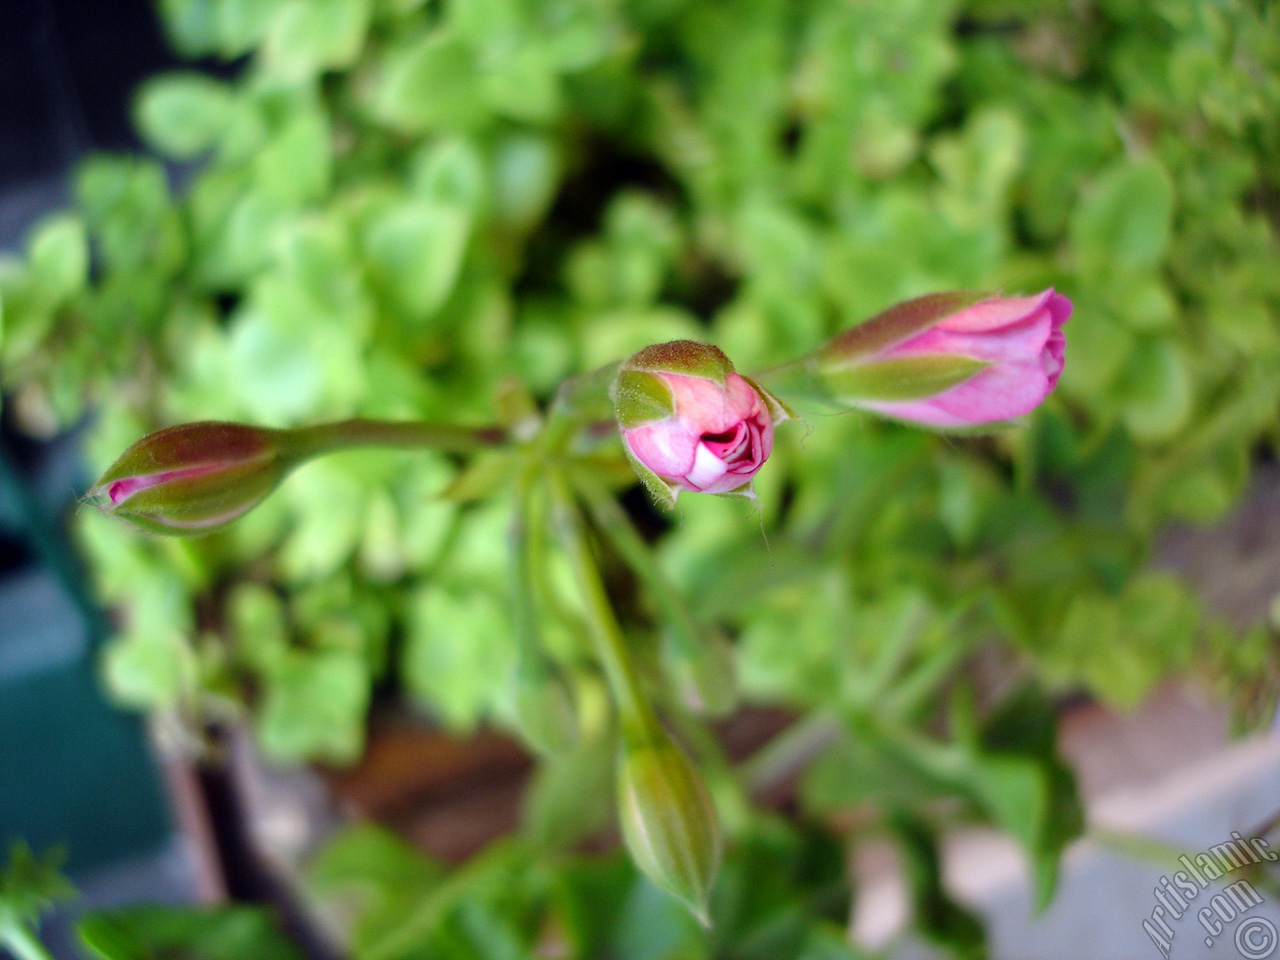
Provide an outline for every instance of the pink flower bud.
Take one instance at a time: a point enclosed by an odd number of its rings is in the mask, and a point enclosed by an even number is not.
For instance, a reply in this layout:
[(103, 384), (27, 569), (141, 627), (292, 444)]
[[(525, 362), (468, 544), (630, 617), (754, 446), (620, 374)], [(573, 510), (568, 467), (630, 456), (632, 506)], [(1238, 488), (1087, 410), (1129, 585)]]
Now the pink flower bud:
[(1017, 298), (984, 297), (960, 293), (934, 294), (897, 305), (834, 339), (817, 357), (816, 373), (830, 397), (841, 404), (859, 406), (893, 417), (939, 427), (964, 427), (1011, 419), (1026, 414), (1040, 404), (1055, 387), (1064, 364), (1065, 338), (1061, 328), (1071, 314), (1071, 302), (1050, 288), (1033, 296)]
[(131, 446), (88, 493), (99, 500), (103, 509), (151, 532), (170, 534), (203, 534), (230, 523), (256, 505), (272, 491), (295, 460), (281, 455), (278, 431), (231, 423), (203, 422), (171, 427), (148, 435)]
[(772, 452), (774, 423), (787, 415), (777, 400), (750, 380), (734, 372), (731, 362), (716, 347), (691, 341), (676, 341), (645, 348), (624, 363), (610, 391), (626, 448), (641, 477), (660, 500), (670, 503), (680, 490), (721, 494), (739, 491), (748, 485)]

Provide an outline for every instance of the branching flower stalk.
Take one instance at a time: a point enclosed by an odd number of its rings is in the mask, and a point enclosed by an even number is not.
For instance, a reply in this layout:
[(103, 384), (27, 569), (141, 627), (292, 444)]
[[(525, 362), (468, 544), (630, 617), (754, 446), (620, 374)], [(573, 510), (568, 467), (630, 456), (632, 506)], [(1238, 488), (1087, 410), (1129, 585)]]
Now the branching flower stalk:
[[(725, 713), (734, 705), (733, 661), (728, 641), (711, 625), (701, 624), (612, 493), (619, 458), (600, 453), (612, 437), (658, 505), (670, 507), (682, 491), (754, 499), (753, 479), (769, 458), (777, 425), (793, 416), (789, 404), (809, 400), (829, 409), (863, 408), (935, 429), (970, 428), (1024, 414), (1045, 398), (1061, 373), (1068, 300), (1051, 291), (1023, 299), (954, 293), (920, 298), (891, 308), (800, 359), (751, 378), (738, 373), (723, 352), (711, 345), (681, 340), (647, 347), (626, 360), (571, 378), (562, 385), (544, 416), (519, 385), (498, 399), (498, 427), (356, 419), (285, 430), (212, 422), (171, 427), (145, 437), (130, 447), (89, 492), (107, 511), (156, 534), (196, 535), (223, 528), (264, 500), (295, 467), (323, 454), (354, 448), (431, 449), (464, 459), (500, 450), (500, 467), (513, 472), (509, 579), (517, 652), (512, 688), (516, 719), (527, 742), (541, 754), (561, 754), (581, 731), (563, 678), (543, 642), (545, 562), (553, 540), (567, 557), (585, 613), (583, 627), (612, 699), (619, 743), (618, 803), (624, 838), (637, 864), (654, 882), (684, 903), (703, 923), (722, 844), (716, 813), (698, 770), (666, 731), (648, 694), (601, 575), (592, 541), (592, 525), (636, 574), (653, 598), (665, 640), (668, 667), (687, 682), (705, 713)], [(929, 689), (953, 656), (946, 648), (922, 666), (916, 696)], [(896, 673), (900, 664), (890, 649), (879, 674)], [(701, 727), (685, 729), (701, 742), (708, 736)]]

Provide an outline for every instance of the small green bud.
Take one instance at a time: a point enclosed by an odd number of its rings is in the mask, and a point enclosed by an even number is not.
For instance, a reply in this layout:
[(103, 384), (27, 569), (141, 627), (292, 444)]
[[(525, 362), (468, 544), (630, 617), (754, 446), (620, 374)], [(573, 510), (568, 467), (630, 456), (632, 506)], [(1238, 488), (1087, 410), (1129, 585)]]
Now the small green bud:
[(682, 750), (660, 733), (627, 744), (621, 757), (618, 781), (621, 826), (626, 844), (637, 866), (658, 886), (684, 903), (704, 926), (708, 926), (707, 901), (721, 855), (720, 834), (714, 809), (700, 776)]
[(163, 429), (136, 441), (88, 492), (108, 512), (151, 532), (173, 535), (200, 535), (227, 525), (261, 502), (298, 460), (285, 452), (281, 431), (223, 422), (200, 422)]

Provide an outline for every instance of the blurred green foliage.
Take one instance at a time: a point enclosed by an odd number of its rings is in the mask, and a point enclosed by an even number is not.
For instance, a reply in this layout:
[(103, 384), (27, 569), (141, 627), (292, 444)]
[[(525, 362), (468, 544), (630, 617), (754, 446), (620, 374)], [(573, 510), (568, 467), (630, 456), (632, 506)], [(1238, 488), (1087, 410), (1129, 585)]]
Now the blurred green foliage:
[[(355, 416), (490, 422), (501, 383), (516, 377), (545, 399), (564, 378), (657, 341), (687, 337), (716, 341), (745, 372), (788, 359), (898, 299), (956, 287), (1028, 292), (1054, 284), (1076, 302), (1061, 389), (1026, 425), (980, 441), (938, 437), (850, 414), (786, 428), (758, 484), (760, 521), (733, 502), (687, 496), (657, 544), (663, 563), (703, 617), (732, 631), (744, 696), (837, 718), (838, 742), (805, 776), (802, 803), (815, 813), (867, 802), (905, 811), (947, 795), (1016, 836), (1035, 857), (1043, 896), (1063, 841), (1078, 831), (1069, 774), (1053, 754), (1045, 698), (1080, 689), (1116, 706), (1134, 706), (1161, 678), (1197, 669), (1237, 687), (1276, 667), (1270, 629), (1228, 630), (1179, 579), (1150, 567), (1154, 533), (1172, 521), (1214, 521), (1241, 497), (1258, 451), (1274, 451), (1280, 407), (1280, 242), (1280, 7), (1260, 1), (998, 0), (452, 0), (159, 0), (172, 43), (189, 57), (246, 58), (233, 82), (187, 71), (153, 78), (138, 92), (136, 123), (155, 156), (95, 156), (77, 171), (74, 205), (35, 229), (24, 257), (0, 261), (4, 383), (14, 415), (34, 431), (72, 424), (93, 409), (91, 456), (100, 467), (153, 427), (210, 418), (284, 425)], [(231, 530), (192, 543), (146, 539), (87, 510), (76, 518), (103, 596), (122, 612), (103, 670), (121, 702), (206, 719), (249, 717), (269, 758), (345, 762), (360, 755), (372, 689), (389, 680), (457, 731), (511, 719), (502, 675), (516, 659), (509, 612), (502, 468), (459, 482), (454, 460), (433, 454), (351, 452), (303, 467), (273, 498)], [(981, 651), (1032, 694), (967, 696), (966, 663)], [(894, 824), (928, 893), (928, 828), (904, 812)], [(581, 660), (571, 595), (548, 638), (563, 661)], [(638, 645), (648, 641), (651, 610), (629, 610)]]

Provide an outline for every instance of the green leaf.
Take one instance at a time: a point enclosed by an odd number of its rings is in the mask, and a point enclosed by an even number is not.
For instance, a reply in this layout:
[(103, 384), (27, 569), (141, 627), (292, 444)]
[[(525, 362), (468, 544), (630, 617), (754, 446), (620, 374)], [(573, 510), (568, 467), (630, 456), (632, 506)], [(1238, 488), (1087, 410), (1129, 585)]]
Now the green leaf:
[(394, 305), (408, 321), (419, 322), (438, 311), (454, 288), (461, 270), (470, 233), (471, 220), (466, 208), (452, 203), (420, 200), (393, 207), (370, 226), (366, 240), (367, 252), (374, 275), (383, 285)]
[(1072, 218), (1071, 231), (1085, 278), (1093, 282), (1112, 276), (1123, 278), (1156, 267), (1163, 261), (1170, 241), (1174, 203), (1173, 183), (1160, 161), (1149, 156), (1142, 160), (1115, 165), (1104, 172), (1084, 195)]
[(933, 943), (948, 950), (960, 960), (974, 960), (985, 956), (986, 939), (980, 919), (949, 897), (943, 885), (937, 837), (931, 827), (922, 820), (902, 810), (891, 816), (890, 823), (903, 853), (909, 888), (916, 911), (916, 920), (922, 933)]
[(974, 111), (960, 134), (938, 138), (929, 151), (930, 160), (938, 170), (945, 185), (940, 195), (940, 206), (956, 223), (979, 227), (1002, 214), (1008, 189), (1023, 163), (1027, 134), (1019, 116), (1008, 108), (987, 106)]
[(1175, 342), (1163, 339), (1156, 341), (1140, 341), (1130, 358), (1120, 382), (1119, 396), (1124, 421), (1136, 438), (1150, 442), (1169, 440), (1182, 430), (1192, 414), (1194, 399), (1190, 366), (1183, 348)]
[(135, 121), (142, 135), (156, 150), (178, 159), (189, 159), (213, 148), (225, 129), (233, 106), (233, 96), (226, 84), (202, 73), (172, 73), (149, 79), (140, 89), (134, 108)]
[(271, 72), (281, 77), (296, 80), (307, 78), (320, 71), (344, 68), (354, 63), (363, 48), (372, 8), (372, 0), (293, 0), (284, 5), (273, 21), (263, 46), (264, 60)]
[(486, 115), (482, 98), (478, 65), (470, 47), (450, 32), (438, 30), (404, 47), (391, 49), (386, 53), (376, 85), (370, 93), (369, 107), (377, 119), (405, 133), (422, 133), (440, 130), (460, 130), (479, 125)]
[(264, 674), (265, 693), (256, 724), (258, 738), (264, 752), (270, 759), (285, 763), (319, 760), (341, 764), (357, 760), (364, 745), (366, 713), (370, 692), (368, 665), (361, 655), (339, 651), (308, 653), (293, 651)]
[(69, 214), (59, 214), (42, 221), (33, 234), (28, 245), (28, 273), (25, 279), (31, 295), (48, 309), (57, 309), (82, 290), (88, 280), (89, 266), (89, 254), (88, 239), (84, 222), (79, 217)]
[(263, 585), (255, 582), (245, 582), (236, 586), (228, 601), (228, 615), (235, 643), (235, 653), (246, 662), (259, 669), (269, 671), (279, 665), (286, 659), (290, 644), (290, 633), (284, 604), (278, 595)]
[(997, 755), (975, 757), (965, 776), (980, 805), (986, 809), (994, 821), (1004, 829), (1032, 856), (1039, 849), (1048, 811), (1048, 786), (1037, 762), (1019, 757)]
[(190, 687), (190, 652), (181, 636), (161, 630), (143, 628), (113, 639), (103, 650), (103, 668), (105, 681), (114, 699), (123, 705), (137, 709), (165, 708), (174, 705)]
[(470, 140), (462, 138), (449, 138), (432, 144), (422, 152), (415, 162), (412, 174), (413, 190), (429, 200), (443, 205), (463, 208), (474, 216), (485, 201), (486, 175), (482, 158)]
[(197, 960), (304, 960), (306, 954), (280, 930), (269, 911), (263, 908), (242, 906), (223, 906), (214, 908), (138, 907), (92, 913), (80, 921), (77, 930), (83, 944), (102, 960), (153, 960), (161, 956)]
[(552, 139), (519, 132), (502, 139), (495, 148), (492, 161), (493, 191), (492, 201), (497, 215), (512, 224), (523, 227), (539, 221), (552, 201), (557, 184), (561, 166), (555, 143)]
[(266, 203), (291, 208), (322, 199), (328, 192), (333, 174), (333, 151), (329, 118), (317, 107), (291, 109), (286, 121), (275, 135), (262, 146), (253, 160), (254, 182)]
[(218, 50), (224, 57), (233, 58), (248, 52), (262, 40), (280, 11), (289, 0), (216, 0), (215, 17)]
[(568, 850), (608, 825), (614, 813), (612, 785), (616, 760), (616, 748), (609, 737), (599, 737), (592, 740), (580, 739), (574, 747), (541, 763), (525, 796), (522, 818), (526, 828), (537, 841), (553, 850)]
[(445, 868), (387, 828), (371, 823), (361, 823), (346, 827), (325, 845), (306, 868), (303, 888), (322, 902), (344, 910), (351, 918), (355, 943), (359, 949), (377, 941), (400, 926), (416, 907), (436, 890), (444, 877)]
[(0, 874), (0, 930), (7, 926), (25, 926), (35, 923), (54, 903), (74, 897), (75, 891), (62, 875), (60, 868), (66, 856), (62, 850), (51, 850), (41, 857), (36, 857), (24, 840), (13, 841), (9, 851), (8, 860)]
[(407, 689), (435, 709), (451, 730), (471, 731), (507, 691), (499, 679), (509, 676), (515, 664), (515, 642), (510, 625), (492, 594), (481, 590), (453, 590), (434, 584), (420, 590), (412, 600), (401, 669)]
[(515, 120), (536, 124), (551, 121), (559, 111), (561, 100), (559, 79), (553, 68), (548, 50), (540, 44), (527, 42), (494, 62), (486, 62), (482, 77), (482, 88), (486, 101), (496, 113)]
[(196, 57), (213, 53), (217, 48), (218, 35), (216, 19), (217, 0), (158, 0), (157, 6), (168, 38), (177, 51), (189, 57)]

